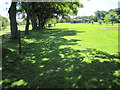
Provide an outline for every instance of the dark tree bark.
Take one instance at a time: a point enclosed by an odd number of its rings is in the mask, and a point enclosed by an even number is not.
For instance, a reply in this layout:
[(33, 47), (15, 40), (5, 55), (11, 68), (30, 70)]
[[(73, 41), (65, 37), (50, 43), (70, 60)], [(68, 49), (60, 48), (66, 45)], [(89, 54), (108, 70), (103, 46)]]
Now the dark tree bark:
[(112, 26), (114, 23), (114, 21), (112, 21)]
[(43, 29), (45, 24), (45, 18), (42, 16), (38, 15), (38, 20), (39, 24), (38, 22), (39, 28), (39, 29)]
[(21, 40), (21, 36), (20, 31), (19, 29), (19, 37), (18, 41), (19, 45), (19, 54), (23, 53), (22, 52)]
[(16, 6), (17, 2), (13, 2), (12, 1), (11, 6), (9, 9), (8, 14), (9, 12), (10, 25), (11, 35), (11, 39), (18, 39), (19, 37), (18, 28), (17, 27), (16, 14)]
[(27, 2), (27, 7), (26, 11), (27, 13), (26, 24), (25, 31), (25, 35), (29, 35), (29, 23), (30, 25), (29, 19), (30, 15), (29, 6)]
[(33, 2), (32, 5), (32, 16), (31, 16), (32, 28), (34, 31), (37, 27), (37, 22), (36, 17), (35, 6), (35, 2)]
[(36, 23), (37, 19), (36, 21), (36, 15), (32, 15), (31, 18), (32, 26), (32, 30), (35, 30), (37, 27), (37, 21)]
[(41, 23), (40, 28), (43, 29), (45, 28), (45, 23), (46, 19), (44, 15), (40, 17), (41, 19)]
[(26, 24), (25, 31), (25, 35), (29, 35), (29, 24), (30, 24), (29, 20), (29, 16), (27, 16)]
[(44, 28), (45, 24), (45, 20), (44, 18), (41, 24), (41, 29), (44, 29), (45, 27)]
[(41, 21), (39, 13), (38, 15), (38, 24), (39, 30), (41, 27)]

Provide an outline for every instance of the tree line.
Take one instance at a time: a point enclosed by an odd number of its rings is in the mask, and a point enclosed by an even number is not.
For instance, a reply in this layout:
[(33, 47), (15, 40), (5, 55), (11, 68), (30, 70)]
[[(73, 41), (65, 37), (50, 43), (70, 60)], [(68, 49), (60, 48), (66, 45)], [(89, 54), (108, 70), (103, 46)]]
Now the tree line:
[(120, 18), (119, 20), (120, 12), (120, 8), (115, 8), (117, 9), (111, 9), (108, 11), (101, 10), (103, 11), (97, 10), (99, 11), (94, 12), (94, 15), (88, 16), (78, 16), (74, 18), (69, 17), (63, 18), (59, 21), (62, 22), (70, 22), (74, 19), (80, 19), (84, 20), (84, 23), (92, 23), (97, 22), (101, 24), (103, 23), (103, 22), (107, 24), (110, 23), (113, 25), (115, 23), (120, 23)]
[(120, 16), (120, 8), (115, 8), (117, 9), (111, 9), (108, 11), (99, 11), (99, 10), (95, 12), (95, 16), (97, 17), (97, 21), (100, 23), (105, 22), (106, 24), (111, 23), (113, 25), (115, 23), (120, 23), (119, 14)]
[[(73, 18), (70, 17), (76, 15), (77, 15), (78, 9), (79, 8), (84, 6), (79, 2), (28, 2), (27, 0), (24, 2), (11, 2), (11, 5), (8, 12), (9, 14), (10, 23), (11, 37), (13, 39), (17, 39), (19, 38), (18, 25), (24, 24), (25, 26), (25, 35), (29, 35), (29, 27), (30, 23), (32, 26), (32, 30), (41, 30), (45, 28), (47, 23), (50, 24), (54, 24), (58, 22), (69, 22), (73, 19), (90, 19), (85, 22), (91, 23), (98, 22), (101, 24), (104, 22), (107, 24), (111, 22), (112, 24), (112, 26), (115, 22), (119, 23), (120, 21), (120, 19), (118, 18), (120, 10), (119, 8), (113, 9), (108, 10), (110, 11), (99, 11), (99, 10), (95, 12), (95, 16), (80, 16)], [(16, 15), (19, 15), (17, 14), (22, 14), (22, 18), (24, 18), (24, 22), (23, 23), (19, 22), (16, 21)], [(7, 25), (4, 24), (6, 23), (1, 23), (3, 24), (0, 24), (2, 26), (1, 30), (2, 28), (4, 29)], [(0, 23), (3, 22), (7, 22), (7, 20), (5, 19), (0, 19)], [(61, 18), (61, 19), (59, 18), (60, 16)], [(15, 0), (11, 0), (13, 1)], [(2, 21), (3, 20), (5, 21)]]
[(84, 7), (83, 6), (80, 2), (12, 2), (8, 12), (9, 14), (10, 23), (11, 31), (11, 38), (14, 39), (18, 39), (19, 37), (17, 23), (16, 18), (16, 14), (19, 13), (24, 13), (24, 15), (26, 15), (25, 19), (26, 23), (25, 30), (25, 35), (29, 35), (29, 27), (31, 21), (32, 26), (32, 30), (40, 30), (45, 28), (45, 24), (52, 18), (56, 18), (56, 19), (61, 16), (61, 17), (65, 17), (71, 15), (76, 15), (78, 11), (79, 6), (80, 7)]

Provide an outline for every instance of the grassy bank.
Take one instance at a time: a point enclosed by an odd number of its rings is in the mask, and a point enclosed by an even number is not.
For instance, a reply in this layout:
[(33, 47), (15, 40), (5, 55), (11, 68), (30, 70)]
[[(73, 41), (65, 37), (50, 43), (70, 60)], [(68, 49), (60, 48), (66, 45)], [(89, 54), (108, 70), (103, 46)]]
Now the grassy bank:
[(4, 35), (3, 38), (3, 69), (2, 67), (3, 73), (3, 87), (6, 88), (16, 88), (14, 87), (21, 88), (112, 88), (110, 87), (115, 88), (114, 87), (118, 88), (120, 85), (120, 79), (119, 81), (120, 74), (120, 70), (118, 66), (120, 62), (119, 63), (119, 58), (120, 58), (117, 54), (118, 50), (118, 29), (116, 28), (107, 28), (110, 27), (117, 27), (117, 24), (113, 26), (111, 25), (100, 25), (96, 23), (94, 25), (90, 24), (73, 24), (66, 23), (62, 24), (58, 24), (54, 27), (47, 28), (46, 30), (30, 30), (30, 35), (28, 36), (24, 36), (24, 31), (25, 30), (21, 31), (22, 37), (22, 55), (18, 55), (18, 42), (16, 41), (9, 40), (9, 35)]

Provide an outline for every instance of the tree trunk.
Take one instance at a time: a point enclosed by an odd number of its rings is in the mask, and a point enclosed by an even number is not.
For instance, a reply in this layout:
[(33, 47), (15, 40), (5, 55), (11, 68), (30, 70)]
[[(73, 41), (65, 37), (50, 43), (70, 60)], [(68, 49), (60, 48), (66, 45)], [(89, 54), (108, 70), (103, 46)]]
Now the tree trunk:
[(21, 42), (21, 38), (20, 29), (19, 31), (19, 37), (18, 41), (19, 45), (19, 54), (23, 53), (22, 52)]
[(42, 29), (44, 28), (44, 23), (43, 19), (40, 19), (43, 17), (39, 17), (38, 21), (39, 19), (39, 28)]
[(30, 24), (29, 20), (29, 16), (27, 16), (27, 18), (25, 30), (25, 35), (29, 35), (29, 24)]
[(114, 24), (113, 20), (112, 22), (112, 26)]
[(29, 19), (30, 15), (29, 10), (29, 6), (27, 2), (27, 11), (26, 11), (27, 13), (27, 17), (25, 30), (25, 35), (29, 35), (29, 23), (30, 25)]
[(44, 26), (45, 22), (43, 20), (41, 23), (41, 29), (44, 29)]
[(36, 29), (37, 27), (37, 21), (36, 23), (37, 19), (36, 21), (36, 15), (32, 15), (31, 19), (32, 25), (32, 30)]
[(45, 28), (45, 24), (46, 18), (43, 17), (41, 21), (41, 29), (44, 29)]
[(32, 16), (31, 16), (32, 28), (33, 30), (37, 28), (37, 22), (36, 17), (35, 8), (34, 1), (32, 4)]
[(41, 29), (41, 22), (40, 15), (38, 15), (38, 23), (39, 27), (38, 25), (39, 29)]
[(8, 12), (9, 14), (10, 24), (11, 34), (11, 38), (14, 39), (18, 39), (19, 37), (18, 28), (17, 28), (16, 15), (16, 6), (17, 2), (13, 2), (11, 3), (11, 7), (10, 7)]

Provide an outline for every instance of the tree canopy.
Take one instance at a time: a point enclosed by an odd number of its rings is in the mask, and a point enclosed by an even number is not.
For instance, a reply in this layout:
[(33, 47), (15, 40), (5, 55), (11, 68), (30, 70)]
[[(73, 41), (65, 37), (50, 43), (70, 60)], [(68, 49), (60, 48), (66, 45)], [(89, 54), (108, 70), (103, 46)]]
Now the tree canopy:
[[(35, 27), (33, 27), (34, 30), (37, 26), (37, 22), (34, 22), (38, 20), (39, 29), (40, 28), (44, 28), (44, 24), (46, 23), (47, 19), (51, 18), (58, 17), (62, 16), (63, 18), (70, 15), (77, 15), (78, 9), (79, 7), (83, 7), (84, 6), (80, 3), (76, 2), (38, 2), (40, 3), (36, 2), (38, 3), (34, 2), (30, 2), (32, 3), (29, 3), (29, 8), (28, 6), (30, 14), (31, 18), (31, 19), (33, 26), (35, 25)], [(20, 4), (20, 7), (18, 11), (26, 11), (26, 4), (25, 6), (26, 2), (25, 4), (24, 2)]]
[[(30, 22), (30, 19), (32, 24), (32, 29), (34, 30), (38, 29), (42, 29), (45, 28), (45, 25), (49, 18), (51, 18), (64, 17), (62, 18), (72, 15), (77, 15), (78, 9), (79, 8), (84, 6), (79, 2), (12, 2), (11, 7), (9, 9), (10, 23), (12, 28), (11, 29), (11, 35), (15, 35), (16, 36), (12, 31), (16, 31), (17, 34), (18, 29), (17, 31), (17, 27), (16, 23), (12, 23), (12, 22), (16, 22), (15, 17), (16, 17), (16, 13), (23, 14), (24, 17), (26, 21), (26, 26), (25, 30), (28, 35), (29, 26)], [(16, 6), (18, 7), (16, 10)], [(15, 15), (11, 15), (11, 13), (13, 14)], [(13, 37), (15, 36), (10, 36)], [(26, 13), (26, 17), (25, 15)], [(14, 26), (16, 27), (13, 27)]]
[(104, 20), (104, 18), (107, 14), (109, 12), (105, 11), (101, 11), (99, 10), (95, 12), (94, 11), (96, 18), (97, 16), (97, 20), (101, 19)]
[(112, 12), (114, 11), (110, 12), (104, 17), (106, 18), (104, 18), (106, 23), (111, 22), (112, 24), (112, 26), (114, 22), (118, 20), (118, 16), (117, 16), (116, 12)]

